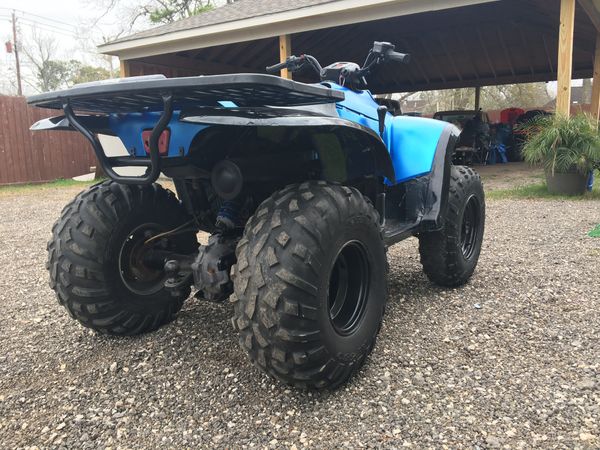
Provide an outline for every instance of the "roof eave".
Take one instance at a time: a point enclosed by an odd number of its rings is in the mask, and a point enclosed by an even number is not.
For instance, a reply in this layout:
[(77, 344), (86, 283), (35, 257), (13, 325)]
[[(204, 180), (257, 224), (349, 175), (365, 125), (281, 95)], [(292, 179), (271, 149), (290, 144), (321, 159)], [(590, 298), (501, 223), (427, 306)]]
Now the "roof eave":
[(174, 32), (120, 42), (103, 44), (97, 47), (100, 53), (114, 55), (122, 59), (134, 59), (163, 54), (254, 40), (282, 35), (382, 19), (390, 17), (407, 15), (471, 5), (495, 2), (500, 0), (374, 0), (366, 4), (363, 0), (341, 0), (336, 2), (312, 6), (289, 11)]

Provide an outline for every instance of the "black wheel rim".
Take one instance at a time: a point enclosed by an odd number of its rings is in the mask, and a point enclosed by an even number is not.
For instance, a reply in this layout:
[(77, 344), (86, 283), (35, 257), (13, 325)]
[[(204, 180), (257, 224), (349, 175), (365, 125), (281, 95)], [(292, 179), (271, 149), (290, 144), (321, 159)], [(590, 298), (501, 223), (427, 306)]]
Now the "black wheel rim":
[(476, 248), (479, 237), (480, 213), (480, 205), (476, 196), (472, 195), (467, 201), (464, 210), (461, 231), (461, 249), (465, 259), (470, 259)]
[(359, 242), (353, 241), (344, 245), (338, 254), (329, 277), (328, 310), (330, 320), (335, 330), (342, 335), (352, 334), (359, 326), (363, 317), (367, 300), (370, 282), (370, 265), (365, 249)]
[(135, 228), (127, 237), (121, 247), (119, 254), (119, 272), (122, 280), (127, 289), (136, 294), (145, 296), (154, 294), (163, 288), (166, 277), (163, 269), (155, 266), (149, 265), (147, 257), (150, 251), (154, 249), (159, 249), (163, 250), (169, 247), (169, 242), (165, 239), (157, 239), (147, 244), (146, 242), (151, 238), (165, 231), (165, 227), (158, 224), (148, 223)]

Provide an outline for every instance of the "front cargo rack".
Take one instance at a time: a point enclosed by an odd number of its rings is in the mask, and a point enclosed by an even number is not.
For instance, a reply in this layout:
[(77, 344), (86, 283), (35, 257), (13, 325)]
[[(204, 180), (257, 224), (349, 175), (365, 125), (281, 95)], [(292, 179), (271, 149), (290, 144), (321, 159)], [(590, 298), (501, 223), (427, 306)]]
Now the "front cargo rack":
[[(159, 137), (169, 124), (174, 111), (204, 107), (222, 108), (226, 103), (241, 107), (275, 107), (312, 105), (338, 102), (344, 99), (344, 93), (319, 85), (310, 85), (265, 74), (235, 74), (229, 75), (200, 76), (168, 79), (161, 75), (145, 76), (95, 82), (77, 85), (69, 89), (31, 96), (26, 99), (28, 103), (38, 107), (63, 110), (70, 127), (80, 132), (90, 141), (100, 164), (109, 177), (124, 184), (151, 184), (159, 177), (161, 168), (158, 144)], [(163, 112), (153, 129), (149, 141), (149, 158), (143, 158), (111, 158), (107, 157), (96, 134), (83, 124), (75, 111), (96, 114), (105, 114), (147, 112)], [(141, 176), (122, 176), (113, 169), (127, 164), (147, 167), (145, 174)]]

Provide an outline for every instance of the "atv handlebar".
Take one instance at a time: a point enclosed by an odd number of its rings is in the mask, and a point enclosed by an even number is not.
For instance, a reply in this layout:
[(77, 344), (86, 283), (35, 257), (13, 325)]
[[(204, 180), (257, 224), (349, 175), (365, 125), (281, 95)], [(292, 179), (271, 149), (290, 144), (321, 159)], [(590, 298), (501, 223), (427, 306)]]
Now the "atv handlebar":
[(389, 51), (386, 56), (389, 60), (406, 64), (410, 63), (411, 58), (410, 54), (401, 53), (393, 51)]
[(297, 57), (293, 55), (287, 58), (285, 62), (266, 67), (266, 71), (269, 73), (276, 73), (283, 69), (287, 69), (292, 72), (298, 71), (307, 65), (314, 69), (319, 75), (322, 70), (321, 66), (317, 59), (310, 55), (304, 55), (304, 54)]
[[(408, 64), (411, 58), (409, 54), (395, 52), (395, 46), (388, 42), (381, 42), (375, 41), (372, 48), (369, 53), (362, 68), (358, 68), (358, 66), (354, 65), (359, 70), (354, 70), (353, 73), (348, 75), (353, 77), (366, 83), (363, 77), (367, 75), (378, 65), (390, 61), (398, 62)], [(322, 81), (327, 81), (323, 79), (328, 68), (324, 70), (318, 60), (310, 55), (304, 54), (298, 57), (293, 55), (287, 58), (286, 61), (266, 67), (267, 73), (276, 73), (283, 69), (287, 69), (291, 72), (296, 72), (308, 65), (320, 75)]]
[(366, 67), (368, 64), (370, 57), (373, 57), (380, 62), (383, 61), (393, 61), (402, 63), (406, 63), (406, 64), (410, 62), (410, 55), (408, 54), (400, 53), (395, 51), (395, 46), (388, 42), (381, 42), (375, 41), (372, 49), (370, 52), (364, 65)]
[(269, 66), (266, 67), (266, 71), (269, 73), (276, 73), (283, 69), (287, 68), (287, 61), (281, 63)]

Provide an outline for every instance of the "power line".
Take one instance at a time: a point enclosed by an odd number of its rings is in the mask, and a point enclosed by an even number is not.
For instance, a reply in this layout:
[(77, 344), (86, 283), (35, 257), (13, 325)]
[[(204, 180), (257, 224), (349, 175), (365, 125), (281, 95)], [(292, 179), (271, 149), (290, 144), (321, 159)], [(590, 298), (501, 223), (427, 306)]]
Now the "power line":
[(19, 20), (31, 23), (49, 28), (57, 30), (62, 32), (75, 34), (77, 30), (73, 29), (68, 29), (59, 27), (49, 24), (24, 17), (18, 17)]
[(16, 8), (12, 8), (0, 7), (0, 10), (13, 11), (32, 16), (36, 17), (43, 20), (56, 23), (72, 28), (76, 28), (76, 27), (69, 23), (49, 17), (40, 15), (23, 10)]
[[(65, 22), (59, 21), (17, 9), (12, 10), (21, 13), (20, 15), (16, 15), (16, 19), (26, 26), (39, 28), (47, 32), (61, 34), (68, 37), (77, 37), (78, 35), (76, 27)], [(24, 16), (22, 14), (38, 17), (48, 21), (63, 24), (70, 28), (67, 28), (38, 20)], [(11, 21), (11, 17), (0, 15), (0, 18), (5, 18)], [(1, 7), (0, 10), (8, 10), (9, 8)]]
[(77, 33), (74, 31), (69, 31), (57, 28), (51, 27), (49, 25), (23, 18), (19, 18), (19, 21), (24, 25), (33, 28), (38, 28), (43, 30), (47, 32), (61, 34), (65, 36), (72, 37), (77, 37)]
[(60, 25), (56, 25), (51, 23), (47, 23), (39, 20), (22, 15), (18, 15), (17, 17), (18, 19), (23, 20), (42, 25), (53, 28), (55, 28), (62, 31), (69, 32), (76, 32), (76, 27), (71, 25), (67, 27)]
[(40, 21), (23, 16), (17, 16), (18, 19), (22, 21), (26, 21), (51, 28), (53, 28), (62, 31), (71, 33), (75, 33), (76, 32), (76, 28), (75, 27), (69, 28), (67, 28)]
[(41, 30), (47, 33), (53, 34), (57, 34), (62, 36), (72, 38), (76, 36), (75, 34), (64, 33), (59, 31), (48, 29), (41, 27), (34, 25), (36, 24), (22, 23), (22, 25), (26, 26), (33, 30)]
[(25, 14), (30, 15), (46, 21), (52, 22), (66, 26), (70, 28), (76, 28), (72, 24), (58, 20), (48, 17), (20, 10), (17, 10), (23, 14)]

